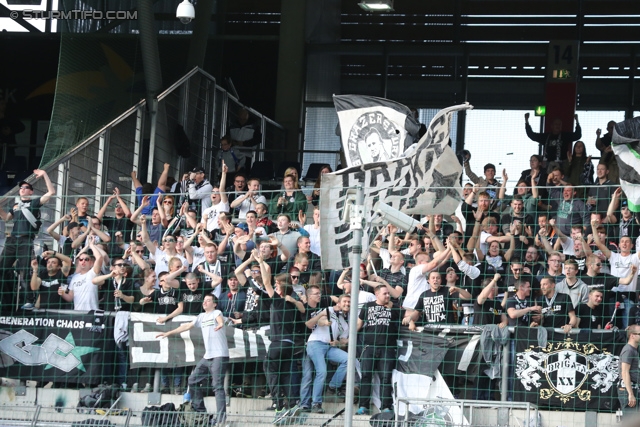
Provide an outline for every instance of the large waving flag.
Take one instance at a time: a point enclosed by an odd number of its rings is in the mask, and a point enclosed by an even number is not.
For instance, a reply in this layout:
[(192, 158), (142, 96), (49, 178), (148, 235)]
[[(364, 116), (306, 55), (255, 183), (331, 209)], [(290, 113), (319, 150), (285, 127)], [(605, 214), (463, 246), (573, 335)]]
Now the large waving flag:
[(390, 160), (400, 157), (406, 148), (413, 143), (417, 136), (420, 125), (414, 117), (409, 108), (394, 101), (376, 97), (357, 95), (334, 95), (333, 100), (339, 118), (342, 143), (348, 167), (369, 163)]
[(629, 209), (633, 212), (640, 212), (640, 171), (640, 116), (615, 124), (612, 140), (612, 145), (619, 169), (619, 176), (622, 189), (627, 197)]
[[(364, 188), (364, 214), (366, 223), (362, 243), (363, 251), (368, 247), (369, 241), (377, 231), (370, 226), (375, 216), (374, 205), (379, 201), (408, 215), (417, 214), (452, 214), (459, 204), (461, 197), (461, 188), (459, 182), (462, 169), (453, 150), (448, 146), (451, 120), (454, 112), (474, 108), (467, 103), (441, 110), (432, 120), (425, 134), (418, 143), (412, 145), (397, 158), (389, 160), (368, 163), (364, 162), (333, 173), (323, 175), (321, 183), (320, 212), (322, 251), (321, 257), (323, 269), (341, 270), (349, 265), (348, 255), (355, 242), (344, 212), (348, 205), (350, 195), (346, 190), (361, 184)], [(343, 134), (350, 125), (343, 122), (339, 111), (340, 124)], [(360, 112), (350, 115), (360, 117), (366, 113)], [(388, 125), (383, 118), (379, 118), (382, 126)], [(368, 106), (372, 111), (379, 111), (376, 106)], [(367, 123), (379, 122), (370, 118)], [(358, 134), (366, 134), (361, 128)], [(365, 122), (361, 121), (359, 126), (364, 126)]]

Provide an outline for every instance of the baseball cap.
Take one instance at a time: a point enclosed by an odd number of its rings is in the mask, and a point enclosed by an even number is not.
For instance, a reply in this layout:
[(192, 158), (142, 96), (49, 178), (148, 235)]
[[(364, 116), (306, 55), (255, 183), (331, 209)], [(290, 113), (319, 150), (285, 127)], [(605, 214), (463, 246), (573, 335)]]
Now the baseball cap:
[(621, 207), (628, 207), (628, 202), (627, 200), (623, 200), (621, 203)]
[(242, 229), (244, 232), (248, 232), (249, 231), (248, 226), (246, 223), (242, 222), (243, 223), (239, 223), (234, 227)]
[(191, 172), (194, 173), (205, 173), (204, 169), (201, 167), (194, 167)]
[(496, 168), (495, 165), (491, 163), (487, 163), (484, 167), (484, 171), (486, 171), (488, 169), (493, 169), (495, 172)]
[(33, 190), (33, 185), (28, 182), (24, 181), (20, 181), (18, 184), (18, 187), (22, 187), (20, 186), (25, 185), (29, 186), (30, 189)]

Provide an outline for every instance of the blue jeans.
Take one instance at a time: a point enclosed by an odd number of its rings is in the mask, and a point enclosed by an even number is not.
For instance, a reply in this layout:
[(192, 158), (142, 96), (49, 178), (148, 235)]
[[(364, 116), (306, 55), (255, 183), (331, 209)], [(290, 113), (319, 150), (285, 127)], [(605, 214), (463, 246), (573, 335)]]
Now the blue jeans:
[(338, 348), (332, 346), (328, 343), (317, 341), (309, 341), (307, 344), (306, 356), (303, 362), (303, 375), (301, 389), (301, 406), (309, 407), (309, 391), (311, 387), (314, 369), (316, 374), (313, 381), (312, 394), (311, 399), (313, 404), (322, 404), (322, 400), (327, 373), (327, 360), (339, 365), (329, 384), (331, 388), (336, 389), (340, 388), (345, 377), (347, 370), (348, 354), (344, 351)]

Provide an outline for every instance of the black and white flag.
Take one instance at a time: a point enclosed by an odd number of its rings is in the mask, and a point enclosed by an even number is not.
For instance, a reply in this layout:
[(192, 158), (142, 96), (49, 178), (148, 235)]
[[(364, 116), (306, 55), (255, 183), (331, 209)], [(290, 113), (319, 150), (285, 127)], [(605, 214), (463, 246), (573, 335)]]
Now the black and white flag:
[(612, 139), (612, 146), (617, 162), (619, 169), (619, 176), (621, 187), (627, 198), (629, 210), (633, 212), (640, 212), (640, 172), (640, 131), (640, 117), (636, 117), (616, 124), (614, 128)]
[[(184, 323), (192, 322), (197, 316), (177, 316), (171, 321), (164, 324), (156, 324), (157, 314), (131, 313), (129, 327), (129, 343), (131, 368), (150, 367), (159, 367), (170, 368), (195, 365), (204, 355), (205, 351), (201, 328), (193, 328), (178, 335), (173, 335), (166, 339), (155, 338), (159, 333), (171, 331)], [(265, 357), (270, 344), (267, 330), (247, 331), (228, 326), (224, 326), (229, 350), (229, 358), (231, 363), (250, 361)]]
[(416, 139), (420, 125), (417, 121), (408, 107), (387, 99), (369, 96), (355, 95), (334, 95), (333, 100), (339, 118), (342, 143), (348, 167), (369, 163), (391, 160), (400, 157), (407, 147)]
[[(441, 110), (433, 119), (427, 129), (427, 133), (416, 144), (412, 145), (399, 157), (391, 160), (368, 163), (364, 162), (333, 173), (323, 175), (321, 183), (320, 212), (322, 251), (322, 269), (341, 270), (349, 265), (348, 255), (354, 243), (352, 232), (344, 214), (350, 196), (346, 190), (361, 184), (364, 188), (364, 212), (366, 224), (362, 246), (365, 250), (368, 246), (371, 233), (375, 233), (370, 226), (375, 214), (373, 206), (380, 201), (406, 214), (452, 214), (458, 206), (461, 196), (461, 189), (459, 179), (462, 169), (453, 150), (448, 146), (452, 113), (462, 110), (472, 109), (468, 103)], [(340, 127), (344, 133), (349, 125), (343, 124), (341, 119)], [(383, 129), (386, 122), (380, 118)]]

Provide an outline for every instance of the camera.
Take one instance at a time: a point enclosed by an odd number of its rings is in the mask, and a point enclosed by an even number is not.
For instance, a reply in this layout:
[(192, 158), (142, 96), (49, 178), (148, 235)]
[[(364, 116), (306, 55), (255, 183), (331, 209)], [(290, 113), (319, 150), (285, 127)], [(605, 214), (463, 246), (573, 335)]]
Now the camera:
[(195, 8), (189, 0), (183, 0), (178, 6), (176, 12), (176, 16), (183, 24), (187, 24), (191, 22), (195, 17)]

